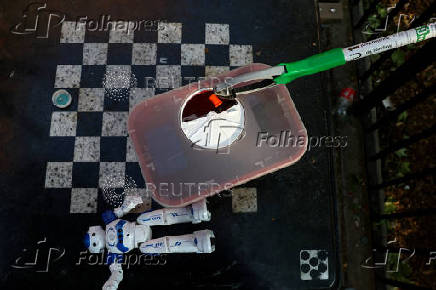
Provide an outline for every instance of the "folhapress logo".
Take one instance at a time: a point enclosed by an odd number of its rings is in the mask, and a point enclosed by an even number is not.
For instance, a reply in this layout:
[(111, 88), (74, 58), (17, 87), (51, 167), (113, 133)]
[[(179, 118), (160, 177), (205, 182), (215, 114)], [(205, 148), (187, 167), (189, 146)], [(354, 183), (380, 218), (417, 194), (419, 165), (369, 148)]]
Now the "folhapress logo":
[(23, 269), (32, 270), (36, 272), (40, 272), (47, 273), (51, 265), (55, 262), (61, 259), (65, 254), (65, 248), (52, 247), (47, 243), (47, 239), (45, 236), (44, 239), (36, 243), (36, 247), (32, 247), (32, 249), (23, 248), (21, 255), (16, 259), (14, 263), (11, 267), (15, 269)]
[(47, 3), (39, 3), (35, 2), (30, 4), (23, 10), (21, 22), (13, 26), (10, 30), (11, 34), (22, 35), (33, 35), (37, 38), (49, 38), (50, 29), (60, 25), (64, 22), (65, 18), (65, 14), (59, 11), (51, 10), (47, 8)]

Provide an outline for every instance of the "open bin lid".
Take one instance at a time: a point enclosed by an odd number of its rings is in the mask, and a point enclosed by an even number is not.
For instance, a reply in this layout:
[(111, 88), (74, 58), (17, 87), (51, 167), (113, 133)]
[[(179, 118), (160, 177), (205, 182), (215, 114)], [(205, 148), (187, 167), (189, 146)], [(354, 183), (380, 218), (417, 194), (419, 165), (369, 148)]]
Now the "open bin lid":
[(230, 145), (223, 148), (207, 149), (198, 146), (187, 138), (181, 127), (181, 112), (186, 100), (199, 89), (211, 88), (219, 81), (252, 71), (268, 68), (266, 64), (250, 64), (201, 82), (191, 84), (153, 97), (145, 100), (135, 106), (129, 116), (128, 128), (148, 190), (156, 201), (164, 206), (173, 207), (183, 206), (264, 175), (293, 164), (301, 158), (307, 147), (307, 132), (285, 85), (280, 85), (241, 96), (238, 100), (244, 111), (244, 122), (242, 136)]

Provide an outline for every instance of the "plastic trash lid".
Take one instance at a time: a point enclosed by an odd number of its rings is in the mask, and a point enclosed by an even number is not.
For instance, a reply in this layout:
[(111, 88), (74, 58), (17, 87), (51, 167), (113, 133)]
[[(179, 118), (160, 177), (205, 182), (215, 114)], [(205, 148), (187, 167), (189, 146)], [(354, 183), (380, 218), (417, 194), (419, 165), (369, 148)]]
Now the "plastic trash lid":
[(215, 78), (186, 86), (149, 98), (135, 106), (129, 116), (128, 129), (148, 190), (160, 205), (176, 207), (186, 205), (209, 196), (288, 166), (299, 160), (307, 149), (307, 132), (285, 86), (281, 85), (243, 96), (238, 99), (244, 110), (244, 125), (241, 137), (229, 146), (213, 149), (205, 149), (189, 140), (181, 128), (180, 118), (183, 105), (188, 97), (198, 90), (213, 87), (216, 82), (248, 72), (268, 68), (263, 64), (252, 64), (223, 74)]

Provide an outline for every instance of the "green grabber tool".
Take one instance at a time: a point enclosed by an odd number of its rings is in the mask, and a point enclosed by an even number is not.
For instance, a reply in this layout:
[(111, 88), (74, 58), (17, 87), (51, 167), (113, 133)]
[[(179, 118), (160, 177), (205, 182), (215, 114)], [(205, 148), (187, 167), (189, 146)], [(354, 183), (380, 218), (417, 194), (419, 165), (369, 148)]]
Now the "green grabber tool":
[[(358, 59), (410, 44), (419, 42), (436, 36), (436, 23), (432, 23), (388, 36), (379, 38), (371, 41), (346, 48), (337, 48), (297, 61), (289, 63), (282, 63), (276, 66), (270, 68), (241, 75), (224, 81), (218, 84), (214, 88), (214, 93), (220, 97), (227, 99), (233, 99), (240, 95), (257, 91), (281, 84), (287, 84), (298, 78), (334, 68), (345, 64), (346, 62)], [(239, 85), (254, 80), (263, 80), (247, 85), (243, 86)]]

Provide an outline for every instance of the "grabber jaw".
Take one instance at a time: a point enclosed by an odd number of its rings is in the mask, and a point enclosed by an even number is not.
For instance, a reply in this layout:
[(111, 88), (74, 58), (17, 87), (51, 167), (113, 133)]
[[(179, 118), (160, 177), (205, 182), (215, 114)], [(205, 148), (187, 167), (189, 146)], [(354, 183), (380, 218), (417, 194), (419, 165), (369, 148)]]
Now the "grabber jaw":
[[(227, 79), (222, 82), (217, 84), (214, 88), (214, 93), (219, 97), (224, 99), (233, 100), (239, 95), (244, 94), (251, 93), (271, 87), (277, 85), (275, 78), (281, 75), (287, 71), (284, 65), (279, 65), (262, 70), (248, 73), (235, 77), (236, 78)], [(246, 85), (238, 86), (238, 85), (249, 82), (256, 81), (260, 81)]]
[[(214, 87), (214, 93), (220, 98), (228, 100), (235, 100), (236, 98), (236, 94), (233, 87), (227, 86), (226, 86), (223, 88), (220, 87), (220, 85), (219, 83), (218, 85)], [(225, 84), (223, 83), (222, 83), (221, 84)]]

